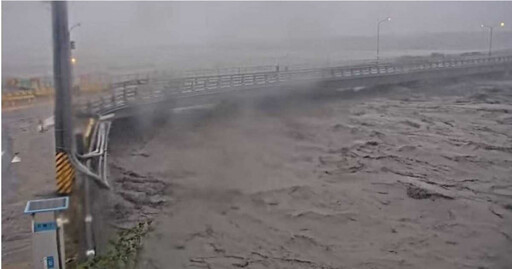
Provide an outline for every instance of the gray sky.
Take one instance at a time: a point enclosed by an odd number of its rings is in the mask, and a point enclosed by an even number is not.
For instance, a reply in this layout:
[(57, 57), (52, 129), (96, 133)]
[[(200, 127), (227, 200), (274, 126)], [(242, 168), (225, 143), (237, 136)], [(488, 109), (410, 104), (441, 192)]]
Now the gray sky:
[[(203, 45), (233, 41), (281, 41), (306, 38), (330, 38), (342, 36), (375, 36), (377, 19), (390, 16), (394, 19), (382, 27), (382, 35), (393, 35), (459, 31), (470, 32), (481, 32), (480, 23), (493, 24), (503, 21), (512, 28), (512, 2), (69, 2), (69, 17), (70, 25), (79, 22), (83, 25), (72, 31), (72, 39), (76, 40), (82, 56), (106, 53), (124, 49), (173, 45), (199, 44)], [(4, 70), (21, 61), (46, 62), (51, 58), (51, 14), (49, 4), (41, 2), (2, 2), (2, 53)]]

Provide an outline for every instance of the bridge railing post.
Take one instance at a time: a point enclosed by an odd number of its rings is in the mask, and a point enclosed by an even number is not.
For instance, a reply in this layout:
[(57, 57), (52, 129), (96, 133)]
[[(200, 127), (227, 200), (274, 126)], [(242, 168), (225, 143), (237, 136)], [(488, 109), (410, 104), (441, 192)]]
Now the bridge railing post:
[(112, 92), (111, 99), (111, 103), (112, 107), (115, 107), (116, 105), (116, 101), (115, 92)]
[(141, 100), (140, 99), (140, 95), (138, 89), (138, 88), (137, 86), (134, 90), (134, 97), (135, 101)]
[(92, 105), (90, 101), (91, 100), (87, 100), (86, 107), (87, 114), (92, 114)]
[(127, 89), (125, 88), (124, 87), (122, 91), (123, 97), (123, 101), (126, 105), (127, 101)]

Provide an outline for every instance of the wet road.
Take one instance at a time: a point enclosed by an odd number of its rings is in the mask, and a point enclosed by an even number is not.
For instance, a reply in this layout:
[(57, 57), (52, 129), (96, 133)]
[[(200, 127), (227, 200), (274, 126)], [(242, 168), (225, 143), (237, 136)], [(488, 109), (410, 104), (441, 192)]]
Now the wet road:
[(11, 170), (11, 161), (13, 156), (12, 147), (12, 140), (9, 133), (8, 129), (4, 126), (2, 126), (2, 204), (4, 204), (11, 200), (15, 198), (16, 190), (16, 181)]
[[(55, 186), (54, 175), (54, 151), (53, 132), (39, 133), (37, 129), (38, 120), (49, 116), (54, 112), (51, 103), (44, 103), (20, 109), (10, 109), (2, 111), (2, 243), (2, 268), (31, 268), (30, 264), (32, 260), (30, 218), (22, 213), (27, 200), (35, 199), (54, 195)], [(11, 164), (12, 156), (18, 151), (21, 162)]]

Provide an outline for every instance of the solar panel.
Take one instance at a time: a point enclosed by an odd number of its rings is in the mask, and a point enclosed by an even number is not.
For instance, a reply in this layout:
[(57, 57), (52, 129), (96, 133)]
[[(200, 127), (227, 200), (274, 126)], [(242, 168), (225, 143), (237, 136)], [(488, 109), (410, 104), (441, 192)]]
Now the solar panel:
[(57, 197), (59, 198), (54, 198), (28, 201), (24, 213), (27, 214), (44, 212), (64, 210), (68, 208), (69, 201), (69, 197)]

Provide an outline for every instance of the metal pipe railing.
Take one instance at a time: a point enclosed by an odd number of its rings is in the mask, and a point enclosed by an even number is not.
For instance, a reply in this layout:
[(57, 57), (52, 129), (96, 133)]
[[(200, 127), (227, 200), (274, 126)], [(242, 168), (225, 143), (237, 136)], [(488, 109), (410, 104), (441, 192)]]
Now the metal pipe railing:
[(142, 89), (149, 84), (131, 85), (135, 89), (127, 88), (130, 83), (120, 84), (125, 86), (112, 89), (113, 93), (107, 101), (102, 98), (87, 104), (87, 114), (96, 114), (106, 110), (111, 111), (128, 106), (135, 98), (131, 98), (135, 95), (141, 100), (150, 100), (164, 96), (183, 96), (204, 92), (224, 92), (226, 88), (236, 88), (253, 87), (285, 82), (318, 79), (345, 79), (384, 76), (395, 74), (404, 74), (448, 69), (467, 68), (475, 66), (486, 66), (498, 63), (512, 62), (512, 56), (501, 55), (490, 58), (480, 58), (450, 59), (439, 61), (427, 60), (403, 63), (397, 62), (389, 62), (377, 64), (364, 64), (352, 66), (343, 66), (323, 68), (311, 68), (298, 70), (280, 71), (268, 71), (252, 73), (214, 75), (165, 79), (151, 79), (151, 86), (164, 85), (157, 92), (155, 86), (148, 90)]

